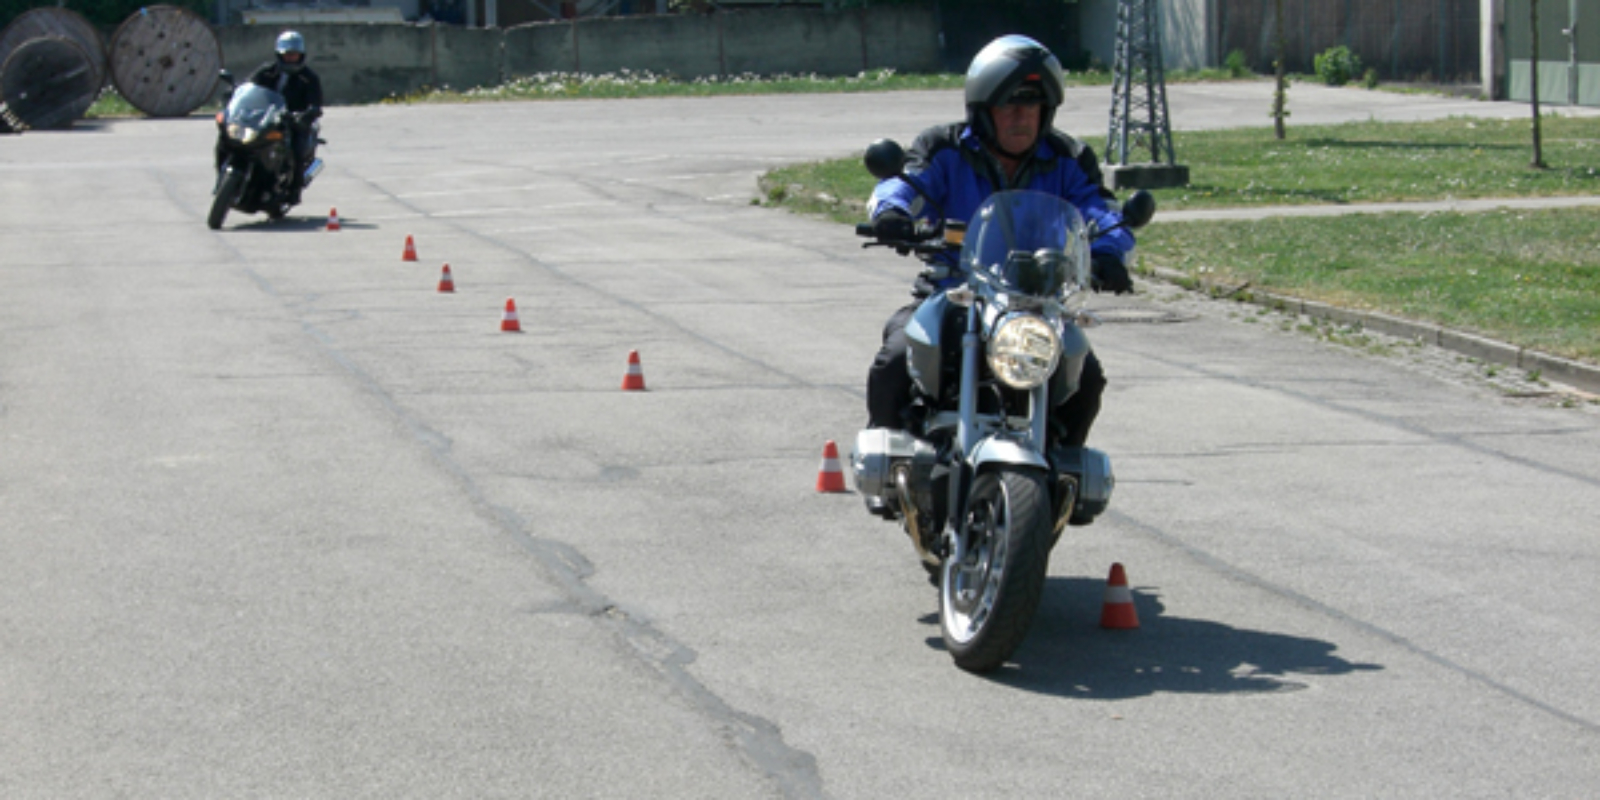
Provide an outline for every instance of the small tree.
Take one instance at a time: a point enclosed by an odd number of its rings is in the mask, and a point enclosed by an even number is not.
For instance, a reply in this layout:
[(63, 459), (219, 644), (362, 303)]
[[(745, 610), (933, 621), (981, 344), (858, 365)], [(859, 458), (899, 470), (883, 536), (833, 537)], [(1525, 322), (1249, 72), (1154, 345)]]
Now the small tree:
[(1533, 155), (1530, 167), (1536, 169), (1547, 168), (1542, 159), (1542, 140), (1538, 69), (1539, 51), (1538, 0), (1531, 0), (1530, 4), (1532, 57), (1530, 74), (1532, 101), (1531, 105), (1533, 118), (1532, 130), (1533, 142)]

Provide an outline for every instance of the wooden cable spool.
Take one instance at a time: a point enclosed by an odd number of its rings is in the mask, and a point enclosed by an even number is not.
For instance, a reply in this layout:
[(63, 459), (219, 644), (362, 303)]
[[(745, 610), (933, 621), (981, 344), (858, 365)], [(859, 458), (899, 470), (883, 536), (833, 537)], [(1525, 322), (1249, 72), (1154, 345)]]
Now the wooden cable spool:
[(183, 117), (215, 96), (219, 72), (223, 63), (220, 43), (208, 24), (199, 16), (184, 8), (158, 5), (142, 9), (125, 20), (112, 37), (109, 52), (112, 80), (117, 89), (128, 102), (151, 117)]
[(67, 129), (88, 110), (99, 94), (100, 80), (89, 57), (74, 40), (60, 36), (44, 36), (29, 40), (13, 50), (0, 67), (0, 97), (4, 97), (8, 115), (21, 122), (23, 127), (33, 129)]
[(42, 37), (57, 36), (71, 39), (84, 51), (94, 68), (97, 79), (96, 87), (103, 86), (108, 78), (106, 47), (99, 31), (82, 16), (66, 8), (44, 7), (29, 10), (16, 17), (0, 34), (0, 64), (4, 63), (14, 50), (30, 40)]

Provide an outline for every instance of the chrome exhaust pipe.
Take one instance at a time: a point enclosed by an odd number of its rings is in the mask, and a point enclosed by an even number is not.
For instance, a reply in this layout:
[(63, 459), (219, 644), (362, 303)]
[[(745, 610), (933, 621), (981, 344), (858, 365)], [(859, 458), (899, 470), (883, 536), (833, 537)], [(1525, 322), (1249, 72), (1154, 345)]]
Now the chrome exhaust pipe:
[(307, 166), (304, 172), (302, 186), (309, 186), (313, 179), (322, 171), (324, 164), (323, 160), (319, 158), (314, 158), (313, 162)]

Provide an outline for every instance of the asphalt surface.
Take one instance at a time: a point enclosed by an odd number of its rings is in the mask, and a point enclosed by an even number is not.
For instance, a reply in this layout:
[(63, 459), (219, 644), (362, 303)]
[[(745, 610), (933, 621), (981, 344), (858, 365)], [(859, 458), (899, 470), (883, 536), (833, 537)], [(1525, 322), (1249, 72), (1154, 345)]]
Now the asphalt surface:
[[(912, 94), (331, 109), (325, 121), (327, 170), (287, 223), (233, 215), (220, 233), (205, 228), (213, 124), (208, 119), (122, 121), (0, 139), (0, 797), (979, 797), (1586, 796), (1600, 780), (1600, 591), (1592, 577), (1600, 557), (1600, 414), (1520, 401), (1159, 293), (1098, 301), (1112, 321), (1092, 334), (1112, 381), (1093, 441), (1113, 456), (1119, 481), (1111, 512), (1056, 548), (1043, 607), (1015, 663), (990, 678), (959, 672), (939, 648), (935, 597), (902, 534), (864, 514), (858, 496), (813, 491), (824, 441), (849, 442), (864, 415), (862, 382), (884, 318), (904, 300), (913, 264), (857, 245), (840, 227), (751, 206), (755, 175), (779, 163), (841, 155), (957, 114), (957, 94)], [(1518, 113), (1523, 107), (1295, 87), (1294, 121)], [(1170, 87), (1173, 119), (1183, 128), (1235, 123), (1266, 112), (1267, 84)], [(1142, 628), (1098, 630), (1103, 580), (1113, 561), (1127, 565)], [(1074, 91), (1066, 127), (1101, 131), (1103, 99)], [(648, 392), (619, 391), (628, 351), (639, 350)], [(498, 332), (505, 298), (516, 298), (524, 333)], [(414, 235), (421, 261), (400, 261), (405, 236)], [(434, 291), (446, 261), (458, 292)], [(344, 230), (322, 230), (334, 206)]]

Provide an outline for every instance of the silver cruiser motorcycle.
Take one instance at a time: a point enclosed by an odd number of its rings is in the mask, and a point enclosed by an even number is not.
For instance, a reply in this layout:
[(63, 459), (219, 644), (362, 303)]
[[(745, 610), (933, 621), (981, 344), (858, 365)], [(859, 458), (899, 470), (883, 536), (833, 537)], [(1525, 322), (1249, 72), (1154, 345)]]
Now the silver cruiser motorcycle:
[[(873, 513), (900, 522), (939, 588), (942, 639), (958, 667), (981, 674), (1001, 666), (1022, 642), (1043, 595), (1049, 555), (1067, 525), (1088, 525), (1108, 506), (1114, 482), (1110, 459), (1097, 449), (1060, 445), (1049, 423), (1049, 411), (1076, 392), (1089, 346), (1083, 331), (1097, 322), (1083, 307), (1089, 290), (1090, 242), (1103, 233), (1087, 226), (1073, 205), (1053, 195), (1027, 191), (994, 193), (965, 225), (950, 221), (909, 241), (871, 241), (918, 257), (936, 271), (957, 250), (966, 282), (924, 300), (907, 326), (909, 367), (917, 395), (907, 430), (869, 429), (859, 431), (850, 459), (856, 487)], [(876, 178), (898, 177), (921, 189), (904, 171), (905, 152), (893, 141), (881, 140), (867, 150), (866, 165)], [(1141, 190), (1122, 206), (1125, 227), (1146, 225), (1155, 211), (1153, 197)], [(873, 237), (871, 225), (858, 225), (857, 235)]]

